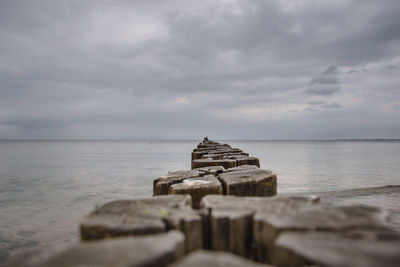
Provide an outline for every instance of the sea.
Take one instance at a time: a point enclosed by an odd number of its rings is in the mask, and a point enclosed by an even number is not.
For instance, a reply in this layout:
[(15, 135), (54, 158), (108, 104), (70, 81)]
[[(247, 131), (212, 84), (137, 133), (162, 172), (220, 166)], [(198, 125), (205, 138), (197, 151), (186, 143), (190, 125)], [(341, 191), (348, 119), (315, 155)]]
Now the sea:
[[(0, 263), (6, 262), (15, 254), (36, 248), (44, 248), (79, 242), (78, 224), (81, 219), (97, 206), (113, 200), (139, 198), (152, 196), (152, 180), (171, 171), (190, 169), (191, 153), (200, 140), (180, 141), (168, 141), (146, 140), (144, 141), (0, 141)], [(219, 140), (259, 158), (262, 168), (269, 169), (277, 174), (278, 184), (278, 194), (312, 194), (321, 195), (321, 200), (342, 204), (351, 204), (358, 203), (379, 206), (388, 212), (390, 221), (396, 229), (400, 229), (400, 140), (342, 140), (310, 141), (243, 141)]]

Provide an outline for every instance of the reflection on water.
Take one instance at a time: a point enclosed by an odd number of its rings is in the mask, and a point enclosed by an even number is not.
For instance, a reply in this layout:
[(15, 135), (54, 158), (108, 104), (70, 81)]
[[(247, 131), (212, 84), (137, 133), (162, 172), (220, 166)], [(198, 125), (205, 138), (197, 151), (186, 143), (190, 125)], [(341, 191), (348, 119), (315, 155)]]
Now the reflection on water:
[[(169, 171), (190, 168), (190, 154), (197, 142), (193, 141), (124, 141), (118, 142), (86, 141), (20, 142), (0, 141), (0, 262), (5, 260), (10, 254), (34, 247), (46, 247), (78, 241), (78, 221), (95, 206), (117, 199), (152, 196), (152, 179)], [(273, 170), (278, 176), (278, 193), (311, 192), (342, 190), (354, 188), (400, 184), (400, 142), (297, 142), (229, 141), (230, 144), (260, 158), (261, 167)], [(379, 197), (370, 195), (332, 198), (330, 200), (344, 203), (361, 202), (368, 204), (381, 206), (399, 214), (399, 193), (388, 194), (382, 193)], [(398, 221), (398, 216), (393, 219)]]

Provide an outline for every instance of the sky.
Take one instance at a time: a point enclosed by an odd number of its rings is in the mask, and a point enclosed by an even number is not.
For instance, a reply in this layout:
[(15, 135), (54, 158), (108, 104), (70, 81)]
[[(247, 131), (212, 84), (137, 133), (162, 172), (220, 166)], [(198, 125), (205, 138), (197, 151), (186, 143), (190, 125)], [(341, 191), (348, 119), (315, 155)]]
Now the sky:
[(38, 1), (0, 0), (0, 139), (199, 139), (207, 135), (212, 139), (313, 139), (400, 138), (400, 2), (396, 0), (280, 0), (267, 1), (255, 0), (108, 0), (44, 0)]

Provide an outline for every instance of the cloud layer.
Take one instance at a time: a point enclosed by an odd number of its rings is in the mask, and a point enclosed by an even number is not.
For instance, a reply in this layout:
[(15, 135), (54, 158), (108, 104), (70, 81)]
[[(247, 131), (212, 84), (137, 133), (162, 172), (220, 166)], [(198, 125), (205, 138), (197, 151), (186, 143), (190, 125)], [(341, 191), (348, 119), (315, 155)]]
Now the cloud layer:
[(107, 139), (132, 138), (200, 138), (205, 135), (215, 138), (255, 138), (260, 139), (279, 138), (400, 138), (400, 18), (400, 5), (397, 0), (377, 1), (309, 1), (207, 0), (203, 1), (169, 0), (108, 1), (46, 0), (39, 2), (15, 0), (0, 2), (0, 138), (48, 139), (103, 138)]

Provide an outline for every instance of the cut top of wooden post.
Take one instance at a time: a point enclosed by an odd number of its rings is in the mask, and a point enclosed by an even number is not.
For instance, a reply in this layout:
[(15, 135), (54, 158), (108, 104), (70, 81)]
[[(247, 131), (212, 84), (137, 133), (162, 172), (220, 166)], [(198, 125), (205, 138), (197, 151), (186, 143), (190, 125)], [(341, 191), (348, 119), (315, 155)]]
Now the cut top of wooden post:
[(400, 260), (400, 239), (388, 240), (365, 239), (354, 236), (349, 236), (344, 234), (328, 232), (288, 232), (280, 235), (276, 242), (278, 252), (273, 258), (273, 262), (280, 266), (286, 266), (290, 262), (294, 266), (298, 266), (302, 265), (306, 262), (310, 262), (318, 265), (325, 266), (372, 267), (378, 266), (393, 267), (399, 266)]
[(106, 204), (96, 209), (83, 219), (80, 225), (82, 240), (90, 240), (103, 239), (108, 237), (112, 237), (134, 235), (143, 235), (164, 232), (170, 229), (179, 229), (180, 220), (200, 220), (200, 218), (191, 208), (191, 200), (190, 196), (184, 195), (169, 195), (167, 196), (159, 196), (146, 199), (124, 200), (114, 201)]
[(208, 209), (223, 209), (225, 208), (229, 210), (234, 209), (244, 209), (253, 210), (257, 214), (264, 214), (268, 217), (268, 214), (274, 214), (274, 216), (283, 216), (286, 214), (296, 213), (305, 208), (314, 206), (319, 202), (319, 198), (316, 196), (277, 196), (269, 198), (259, 197), (249, 197), (227, 196), (208, 195), (202, 199), (200, 207)]
[(85, 266), (110, 266), (123, 267), (130, 266), (134, 267), (157, 266), (164, 266), (175, 261), (184, 256), (184, 235), (178, 231), (171, 231), (166, 233), (142, 237), (118, 238), (106, 240), (102, 242), (88, 242), (76, 245), (59, 248), (48, 248), (29, 252), (21, 255), (9, 263), (8, 267), (26, 266), (35, 267), (51, 267), (55, 266), (60, 267)]
[(185, 179), (182, 183), (175, 184), (171, 186), (169, 190), (169, 194), (187, 194), (191, 195), (192, 199), (193, 207), (198, 209), (200, 204), (201, 199), (206, 195), (211, 194), (217, 194), (222, 195), (223, 189), (222, 191), (222, 186), (218, 179), (216, 179), (214, 175), (207, 175), (203, 177)]
[(221, 181), (226, 195), (249, 196), (272, 196), (276, 195), (277, 191), (277, 185), (276, 176), (272, 171), (256, 168), (258, 169), (247, 169), (223, 173), (218, 175), (219, 180)]
[(181, 183), (184, 179), (199, 177), (204, 175), (204, 171), (194, 170), (183, 170), (181, 171), (169, 172), (167, 175), (159, 177), (153, 181), (153, 194), (156, 195), (167, 195), (169, 190), (170, 186), (177, 183)]

